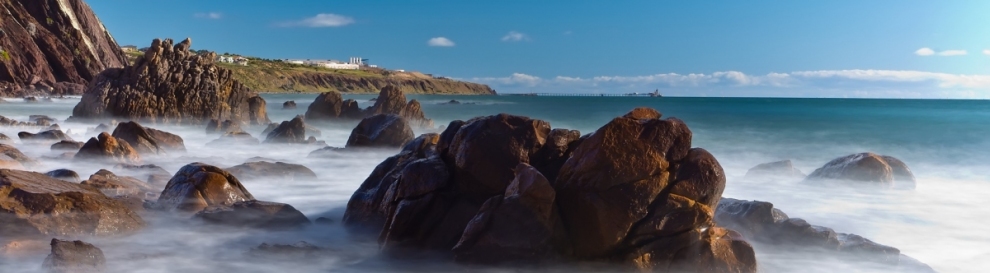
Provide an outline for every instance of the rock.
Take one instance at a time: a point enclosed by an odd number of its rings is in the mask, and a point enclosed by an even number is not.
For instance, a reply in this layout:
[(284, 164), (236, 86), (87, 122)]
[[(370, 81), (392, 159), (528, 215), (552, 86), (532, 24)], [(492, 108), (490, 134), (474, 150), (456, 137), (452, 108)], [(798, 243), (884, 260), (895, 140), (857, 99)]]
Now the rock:
[(296, 109), (297, 107), (296, 103), (295, 102), (290, 100), (283, 103), (283, 109)]
[(306, 143), (305, 124), (301, 116), (298, 116), (289, 121), (284, 121), (275, 128), (275, 129), (268, 133), (264, 143), (302, 144)]
[(458, 105), (462, 103), (456, 100), (451, 100), (449, 101), (441, 104), (450, 105)]
[(219, 224), (237, 227), (243, 227), (274, 230), (280, 230), (298, 228), (311, 224), (309, 220), (300, 212), (290, 205), (280, 203), (251, 200), (238, 202), (227, 206), (226, 205), (209, 207), (195, 214), (195, 218), (201, 219), (208, 223)]
[(280, 124), (281, 123), (271, 123), (266, 126), (266, 127), (261, 133), (260, 135), (264, 135), (266, 136), (277, 128)]
[(76, 120), (120, 118), (142, 122), (178, 124), (201, 124), (213, 119), (230, 120), (240, 123), (267, 124), (264, 99), (235, 80), (232, 72), (215, 64), (216, 54), (212, 53), (199, 55), (189, 51), (191, 42), (188, 38), (173, 47), (171, 39), (160, 40), (155, 39), (143, 57), (138, 59), (133, 65), (105, 70), (90, 82), (81, 100), (73, 110), (72, 119)]
[(350, 150), (344, 148), (327, 146), (313, 151), (308, 154), (307, 158), (333, 158), (339, 156)]
[(82, 142), (72, 141), (68, 140), (64, 140), (59, 142), (58, 143), (52, 144), (50, 149), (53, 151), (77, 151), (81, 148), (83, 147), (84, 143)]
[(239, 124), (233, 121), (229, 120), (225, 120), (221, 122), (215, 119), (211, 119), (207, 124), (206, 129), (206, 134), (223, 134), (237, 132), (241, 132), (242, 130)]
[(760, 164), (748, 170), (745, 176), (745, 179), (756, 179), (779, 178), (791, 179), (792, 178), (804, 178), (805, 174), (793, 166), (791, 160), (784, 160)]
[(24, 102), (29, 103), (36, 103), (40, 101), (35, 97), (31, 96), (32, 97), (25, 97), (23, 98)]
[(0, 235), (6, 237), (20, 235), (45, 235), (56, 236), (89, 235), (105, 236), (129, 233), (144, 227), (145, 223), (137, 214), (120, 202), (107, 197), (92, 187), (63, 181), (39, 173), (13, 170), (0, 170), (0, 192), (6, 193), (5, 201), (0, 203), (0, 222), (6, 223), (0, 227)]
[(558, 129), (551, 130), (543, 147), (533, 156), (531, 160), (536, 168), (550, 181), (555, 181), (559, 170), (570, 157), (574, 150), (581, 142), (581, 134), (578, 130)]
[(260, 141), (252, 136), (248, 133), (241, 131), (231, 132), (225, 133), (219, 138), (208, 143), (209, 146), (216, 145), (251, 145), (260, 144)]
[(28, 120), (33, 123), (37, 123), (42, 122), (48, 124), (52, 124), (56, 122), (58, 122), (59, 121), (46, 115), (29, 115), (29, 116)]
[[(728, 198), (722, 198), (715, 213), (715, 219), (718, 224), (738, 231), (747, 238), (762, 243), (758, 246), (791, 252), (798, 251), (807, 251), (816, 255), (826, 255), (848, 261), (864, 261), (874, 263), (887, 268), (892, 272), (900, 268), (906, 269), (923, 268), (928, 267), (904, 255), (896, 248), (879, 244), (855, 234), (838, 233), (830, 228), (812, 225), (799, 218), (791, 218), (781, 210), (774, 208), (772, 203), (760, 201), (747, 201)], [(929, 269), (917, 272), (930, 272)]]
[(144, 165), (122, 164), (118, 164), (113, 167), (113, 171), (124, 176), (128, 176), (136, 178), (157, 187), (164, 187), (172, 177), (172, 174), (159, 166), (151, 164)]
[(817, 169), (806, 178), (806, 181), (814, 181), (833, 180), (863, 182), (857, 184), (870, 185), (874, 185), (886, 188), (915, 189), (915, 179), (909, 168), (901, 161), (892, 157), (879, 155), (872, 153), (860, 153), (838, 158), (828, 162), (822, 167)]
[(248, 254), (255, 257), (270, 258), (283, 258), (292, 260), (296, 260), (300, 258), (314, 258), (328, 254), (328, 250), (319, 247), (306, 242), (300, 242), (291, 245), (279, 244), (273, 244), (263, 243), (257, 247), (250, 250)]
[(236, 177), (240, 177), (244, 179), (276, 178), (281, 181), (283, 179), (291, 181), (298, 179), (302, 180), (307, 179), (316, 179), (317, 177), (313, 171), (302, 165), (279, 162), (253, 161), (225, 169)]
[(80, 183), (81, 179), (79, 175), (74, 171), (67, 169), (55, 169), (57, 170), (50, 171), (44, 174), (47, 176), (58, 179), (68, 182), (76, 183)]
[(17, 161), (0, 157), (0, 169), (26, 170), (25, 166), (21, 163)]
[(27, 132), (19, 132), (18, 136), (22, 142), (41, 142), (46, 141), (56, 142), (65, 140), (74, 141), (67, 135), (59, 130), (47, 130), (49, 131), (44, 131), (34, 134)]
[(156, 200), (158, 196), (158, 192), (147, 183), (138, 179), (133, 177), (119, 176), (105, 169), (102, 169), (92, 175), (86, 180), (81, 182), (81, 184), (88, 185), (100, 190), (101, 192), (110, 197), (132, 197), (152, 201)]
[(308, 108), (305, 114), (306, 120), (319, 121), (326, 121), (340, 119), (360, 119), (363, 115), (356, 101), (350, 99), (344, 100), (339, 92), (333, 91), (321, 93)]
[(87, 134), (90, 134), (104, 132), (112, 133), (112, 127), (109, 125), (102, 123), (101, 123), (93, 129), (87, 131)]
[(12, 139), (8, 136), (4, 134), (0, 133), (0, 144), (14, 144), (13, 139)]
[(114, 130), (112, 136), (117, 139), (125, 141), (140, 154), (151, 155), (155, 154), (160, 155), (169, 152), (185, 152), (184, 142), (181, 137), (173, 134), (150, 128), (146, 128), (135, 122), (124, 122), (118, 124)]
[(171, 211), (178, 211), (194, 213), (211, 206), (227, 206), (238, 202), (255, 200), (238, 179), (228, 172), (217, 167), (197, 162), (182, 167), (169, 181), (159, 198), (157, 203), (161, 208)]
[(490, 264), (527, 262), (533, 263), (546, 260), (552, 253), (551, 237), (554, 230), (553, 216), (555, 192), (548, 180), (535, 168), (525, 163), (520, 163), (516, 168), (516, 176), (503, 195), (498, 195), (488, 200), (467, 226), (459, 242), (453, 249), (457, 260), (463, 262)]
[(74, 157), (76, 161), (91, 160), (105, 160), (120, 163), (137, 163), (141, 162), (141, 157), (139, 153), (126, 142), (118, 140), (109, 134), (104, 132), (99, 134), (97, 138), (91, 138), (79, 151)]
[(28, 239), (23, 240), (15, 240), (8, 243), (0, 248), (0, 257), (15, 258), (21, 258), (35, 256), (49, 252), (50, 252), (50, 241)]
[(347, 148), (368, 147), (393, 147), (398, 148), (410, 141), (415, 137), (412, 129), (404, 118), (394, 115), (381, 115), (381, 114), (363, 119), (352, 131), (346, 145)]
[(8, 90), (0, 89), (0, 97), (17, 97), (37, 92), (47, 95), (71, 91), (68, 86), (88, 83), (98, 73), (108, 68), (122, 67), (127, 60), (122, 51), (87, 4), (82, 1), (51, 2), (47, 1), (4, 1), (5, 18), (13, 19), (0, 21), (0, 29), (3, 33), (3, 61), (4, 65), (0, 85), (9, 85), (15, 87)]
[(389, 85), (382, 88), (374, 105), (367, 110), (367, 115), (390, 114), (398, 115), (408, 120), (413, 125), (423, 127), (432, 128), (433, 124), (432, 120), (427, 119), (421, 109), (420, 103), (416, 100), (412, 100), (407, 103), (405, 95), (400, 89), (393, 85)]
[(25, 167), (34, 167), (40, 165), (39, 162), (25, 155), (13, 146), (2, 144), (0, 144), (0, 160), (10, 160), (15, 161), (19, 163)]
[(314, 223), (318, 225), (331, 225), (335, 223), (336, 222), (332, 219), (325, 217), (317, 217), (319, 218), (315, 219)]
[(471, 196), (482, 202), (495, 195), (502, 193), (515, 176), (513, 169), (520, 163), (533, 163), (529, 160), (534, 157), (544, 144), (551, 129), (549, 123), (524, 117), (500, 114), (491, 116), (472, 119), (458, 128), (450, 127), (442, 133), (441, 138), (454, 134), (444, 155), (446, 161), (452, 165), (453, 179), (460, 189), (461, 193)]
[(51, 252), (44, 261), (43, 266), (48, 272), (54, 273), (99, 272), (104, 272), (106, 267), (106, 260), (102, 251), (91, 244), (80, 241), (64, 241), (56, 239), (52, 239), (51, 244)]

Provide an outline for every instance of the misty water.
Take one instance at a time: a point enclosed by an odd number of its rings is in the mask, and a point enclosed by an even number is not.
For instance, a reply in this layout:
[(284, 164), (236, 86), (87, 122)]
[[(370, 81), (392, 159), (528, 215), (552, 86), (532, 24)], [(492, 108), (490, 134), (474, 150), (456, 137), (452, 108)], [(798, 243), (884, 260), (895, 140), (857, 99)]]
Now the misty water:
[[(422, 102), (424, 112), (440, 126), (453, 120), (500, 113), (522, 115), (549, 121), (554, 128), (569, 128), (588, 133), (637, 106), (653, 107), (668, 117), (682, 118), (693, 131), (693, 146), (705, 148), (716, 156), (729, 179), (723, 196), (740, 199), (770, 201), (790, 216), (841, 232), (858, 234), (877, 242), (894, 247), (942, 272), (981, 272), (990, 267), (990, 235), (980, 223), (990, 215), (990, 152), (990, 101), (714, 98), (548, 97), (475, 96), (409, 96)], [(346, 202), (375, 166), (397, 150), (384, 150), (342, 154), (329, 158), (307, 158), (308, 153), (320, 147), (301, 145), (264, 145), (224, 146), (206, 145), (218, 136), (205, 134), (204, 128), (146, 125), (183, 136), (188, 153), (145, 158), (143, 162), (158, 165), (173, 173), (183, 165), (198, 161), (225, 167), (235, 166), (255, 157), (306, 165), (319, 176), (314, 180), (242, 180), (247, 188), (257, 199), (291, 204), (312, 219), (327, 217), (336, 222), (329, 225), (312, 225), (301, 231), (272, 232), (204, 226), (191, 221), (165, 217), (145, 217), (150, 226), (134, 235), (111, 237), (76, 237), (103, 249), (111, 272), (302, 272), (479, 270), (444, 262), (397, 263), (377, 256), (377, 242), (350, 235), (339, 224)], [(916, 190), (884, 190), (810, 185), (797, 180), (748, 181), (742, 178), (748, 169), (760, 163), (789, 159), (806, 174), (834, 158), (866, 151), (893, 156), (905, 161), (918, 179)], [(883, 270), (821, 258), (816, 255), (761, 251), (757, 247), (757, 257), (763, 272), (866, 272)], [(0, 115), (26, 121), (29, 115), (41, 114), (65, 121), (78, 97), (31, 104), (12, 99), (0, 105)], [(313, 259), (262, 259), (246, 253), (261, 243), (292, 244), (301, 240), (328, 249), (328, 255)], [(45, 164), (34, 171), (68, 168), (77, 171), (83, 179), (100, 169), (112, 166), (62, 160), (45, 144), (17, 143), (19, 150)], [(316, 94), (266, 94), (269, 116), (275, 123), (303, 113)], [(1, 272), (38, 272), (48, 249), (39, 252), (0, 260)], [(333, 124), (314, 124), (323, 132), (317, 138), (332, 146), (342, 147), (356, 122)], [(88, 131), (97, 124), (57, 123), (77, 141), (85, 141), (98, 133)], [(35, 131), (39, 128), (0, 128), (0, 132), (15, 138), (18, 131)], [(348, 95), (367, 107), (374, 96)], [(283, 111), (281, 104), (294, 99), (299, 108)], [(259, 140), (262, 126), (245, 129)], [(453, 99), (462, 104), (444, 104)], [(483, 270), (504, 271), (497, 267)]]

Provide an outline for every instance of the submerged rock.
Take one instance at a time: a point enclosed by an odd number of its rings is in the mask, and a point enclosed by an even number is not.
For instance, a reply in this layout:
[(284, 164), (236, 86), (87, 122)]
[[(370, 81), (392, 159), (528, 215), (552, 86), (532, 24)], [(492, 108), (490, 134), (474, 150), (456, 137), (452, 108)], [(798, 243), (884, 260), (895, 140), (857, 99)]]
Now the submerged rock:
[(97, 138), (91, 138), (79, 151), (74, 157), (76, 161), (91, 160), (104, 160), (121, 163), (137, 163), (141, 162), (141, 157), (139, 153), (126, 142), (118, 140), (106, 132), (99, 134)]
[(62, 181), (39, 173), (13, 170), (0, 170), (0, 192), (6, 193), (5, 201), (0, 202), (0, 226), (0, 236), (4, 237), (22, 235), (52, 235), (56, 236), (79, 235), (96, 235), (101, 236), (122, 234), (132, 232), (144, 227), (145, 223), (137, 214), (122, 203), (107, 197), (94, 188), (84, 185)]
[(131, 197), (151, 201), (157, 199), (158, 193), (155, 189), (145, 182), (133, 177), (123, 176), (118, 176), (112, 172), (105, 169), (102, 169), (92, 175), (86, 180), (80, 183), (84, 185), (88, 185), (100, 190), (101, 192), (110, 197)]
[(53, 151), (77, 151), (84, 146), (83, 142), (72, 141), (68, 140), (65, 140), (61, 141), (51, 145), (50, 149)]
[(36, 142), (49, 141), (53, 142), (64, 141), (73, 141), (71, 137), (70, 137), (60, 130), (47, 130), (35, 134), (27, 132), (19, 132), (18, 136), (22, 142)]
[(253, 161), (225, 169), (233, 175), (242, 179), (276, 178), (289, 180), (306, 179), (315, 179), (317, 176), (312, 170), (302, 165), (279, 162)]
[(0, 144), (0, 160), (16, 161), (17, 162), (25, 167), (35, 167), (41, 164), (39, 162), (25, 155), (19, 150), (13, 146), (2, 144)]
[(353, 129), (348, 139), (346, 146), (347, 148), (368, 147), (392, 147), (397, 148), (412, 140), (415, 136), (412, 129), (404, 118), (394, 115), (376, 115), (364, 119)]
[(248, 133), (241, 131), (231, 132), (225, 133), (217, 139), (212, 141), (207, 144), (211, 146), (214, 145), (251, 145), (260, 144), (260, 141), (252, 136)]
[(232, 71), (215, 65), (216, 53), (198, 55), (190, 51), (191, 40), (187, 39), (173, 46), (172, 39), (155, 39), (143, 57), (124, 68), (112, 68), (104, 71), (91, 81), (81, 100), (73, 110), (72, 119), (103, 119), (116, 117), (144, 122), (161, 123), (201, 124), (211, 119), (230, 120), (241, 123), (268, 124), (264, 99), (235, 80)]
[(271, 131), (267, 135), (265, 143), (300, 144), (304, 144), (307, 143), (306, 138), (306, 132), (305, 123), (303, 120), (302, 116), (297, 116), (289, 121), (284, 121)]
[(137, 178), (145, 182), (158, 187), (164, 187), (172, 177), (172, 174), (161, 167), (153, 164), (140, 165), (128, 164), (118, 164), (113, 167), (113, 170), (117, 173), (126, 176)]
[(290, 205), (280, 203), (251, 200), (249, 201), (242, 201), (229, 205), (209, 207), (195, 214), (195, 218), (203, 220), (208, 223), (219, 224), (237, 227), (242, 227), (275, 230), (293, 229), (302, 227), (312, 223), (300, 212)]
[(872, 153), (859, 153), (838, 158), (828, 162), (822, 167), (817, 169), (806, 178), (806, 181), (811, 181), (834, 180), (864, 182), (863, 184), (870, 185), (876, 185), (887, 188), (915, 189), (915, 177), (908, 167), (900, 160), (890, 156), (879, 155)]
[(297, 108), (297, 106), (295, 102), (290, 100), (283, 103), (283, 109), (293, 109)]
[(157, 203), (161, 208), (171, 211), (178, 211), (195, 213), (211, 206), (228, 206), (238, 202), (256, 200), (252, 196), (236, 177), (221, 168), (197, 162), (184, 166), (171, 178), (158, 199)]
[(79, 174), (72, 170), (66, 169), (56, 169), (45, 173), (45, 175), (54, 178), (62, 180), (68, 182), (76, 183), (80, 183), (81, 181)]
[(744, 179), (780, 178), (804, 178), (805, 174), (794, 167), (791, 160), (781, 160), (783, 161), (778, 161), (760, 164), (748, 170)]
[(52, 239), (51, 244), (51, 252), (44, 261), (43, 266), (48, 272), (55, 273), (75, 273), (80, 272), (89, 273), (104, 272), (106, 260), (102, 251), (91, 244), (80, 241), (65, 241), (56, 239)]

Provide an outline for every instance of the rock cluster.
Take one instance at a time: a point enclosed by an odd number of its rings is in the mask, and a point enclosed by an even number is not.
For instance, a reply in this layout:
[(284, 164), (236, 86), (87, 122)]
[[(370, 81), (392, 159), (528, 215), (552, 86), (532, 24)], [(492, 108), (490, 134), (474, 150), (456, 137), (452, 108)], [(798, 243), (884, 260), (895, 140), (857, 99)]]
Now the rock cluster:
[(187, 39), (173, 46), (171, 39), (161, 40), (155, 39), (143, 58), (138, 59), (135, 64), (122, 68), (106, 69), (90, 83), (80, 102), (73, 110), (73, 119), (88, 119), (119, 118), (156, 123), (189, 124), (202, 124), (212, 119), (227, 120), (248, 124), (268, 124), (264, 99), (234, 80), (231, 71), (215, 65), (216, 54), (212, 52), (200, 55), (190, 51), (191, 41)]
[(96, 137), (88, 140), (74, 157), (76, 161), (87, 160), (103, 160), (121, 163), (137, 163), (141, 162), (141, 155), (127, 142), (119, 140), (104, 131)]
[(756, 272), (756, 262), (752, 248), (737, 233), (714, 225), (714, 211), (726, 182), (719, 163), (705, 150), (691, 147), (691, 131), (678, 119), (660, 119), (660, 114), (653, 109), (639, 108), (613, 120), (585, 139), (575, 138), (579, 133), (567, 130), (552, 130), (548, 122), (504, 114), (452, 122), (441, 135), (425, 134), (406, 144), (400, 153), (382, 162), (351, 197), (344, 215), (344, 225), (375, 231), (384, 252), (402, 256), (418, 253), (423, 249), (452, 253), (457, 261), (480, 263), (542, 262), (557, 258), (591, 261), (610, 261), (641, 270), (709, 272)]
[(388, 85), (381, 89), (378, 97), (374, 100), (375, 104), (364, 110), (360, 109), (356, 101), (351, 99), (343, 100), (341, 94), (334, 91), (322, 93), (317, 97), (307, 110), (305, 117), (310, 120), (324, 120), (347, 119), (354, 120), (382, 114), (387, 115), (395, 115), (407, 119), (409, 123), (415, 126), (432, 128), (433, 124), (432, 120), (426, 118), (422, 111), (420, 103), (416, 100), (407, 101), (405, 95), (398, 87), (392, 85)]
[(351, 99), (343, 100), (342, 96), (339, 92), (333, 91), (321, 93), (307, 109), (305, 116), (306, 119), (314, 121), (323, 121), (341, 119), (359, 119), (364, 115), (355, 100)]
[(113, 131), (112, 136), (117, 139), (125, 141), (139, 153), (145, 155), (162, 155), (171, 152), (185, 152), (184, 141), (180, 136), (151, 128), (146, 128), (135, 122), (121, 122)]
[(859, 153), (837, 158), (827, 163), (822, 167), (817, 169), (806, 178), (806, 181), (825, 181), (832, 180), (862, 182), (857, 184), (872, 185), (888, 188), (914, 189), (916, 184), (914, 175), (904, 162), (896, 158), (889, 156), (870, 153)]
[(352, 131), (346, 143), (346, 148), (369, 147), (391, 147), (398, 148), (410, 141), (415, 137), (412, 128), (405, 119), (399, 116), (390, 114), (381, 114), (363, 119)]

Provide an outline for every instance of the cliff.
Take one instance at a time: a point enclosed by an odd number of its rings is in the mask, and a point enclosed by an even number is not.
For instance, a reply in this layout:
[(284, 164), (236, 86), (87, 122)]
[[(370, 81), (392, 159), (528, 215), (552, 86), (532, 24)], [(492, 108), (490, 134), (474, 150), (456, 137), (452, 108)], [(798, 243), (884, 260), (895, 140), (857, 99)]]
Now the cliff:
[(0, 96), (7, 97), (21, 96), (33, 93), (76, 94), (81, 93), (85, 85), (105, 69), (123, 67), (126, 62), (126, 58), (116, 42), (87, 4), (80, 0), (0, 0), (0, 52)]
[(341, 70), (320, 68), (252, 58), (247, 67), (233, 64), (220, 64), (225, 68), (229, 69), (233, 72), (234, 78), (252, 90), (260, 92), (324, 92), (335, 91), (343, 93), (365, 93), (376, 94), (384, 87), (390, 85), (397, 87), (406, 94), (457, 94), (494, 95), (495, 91), (486, 85), (461, 81), (445, 78), (439, 78), (416, 72), (402, 72), (379, 69)]

